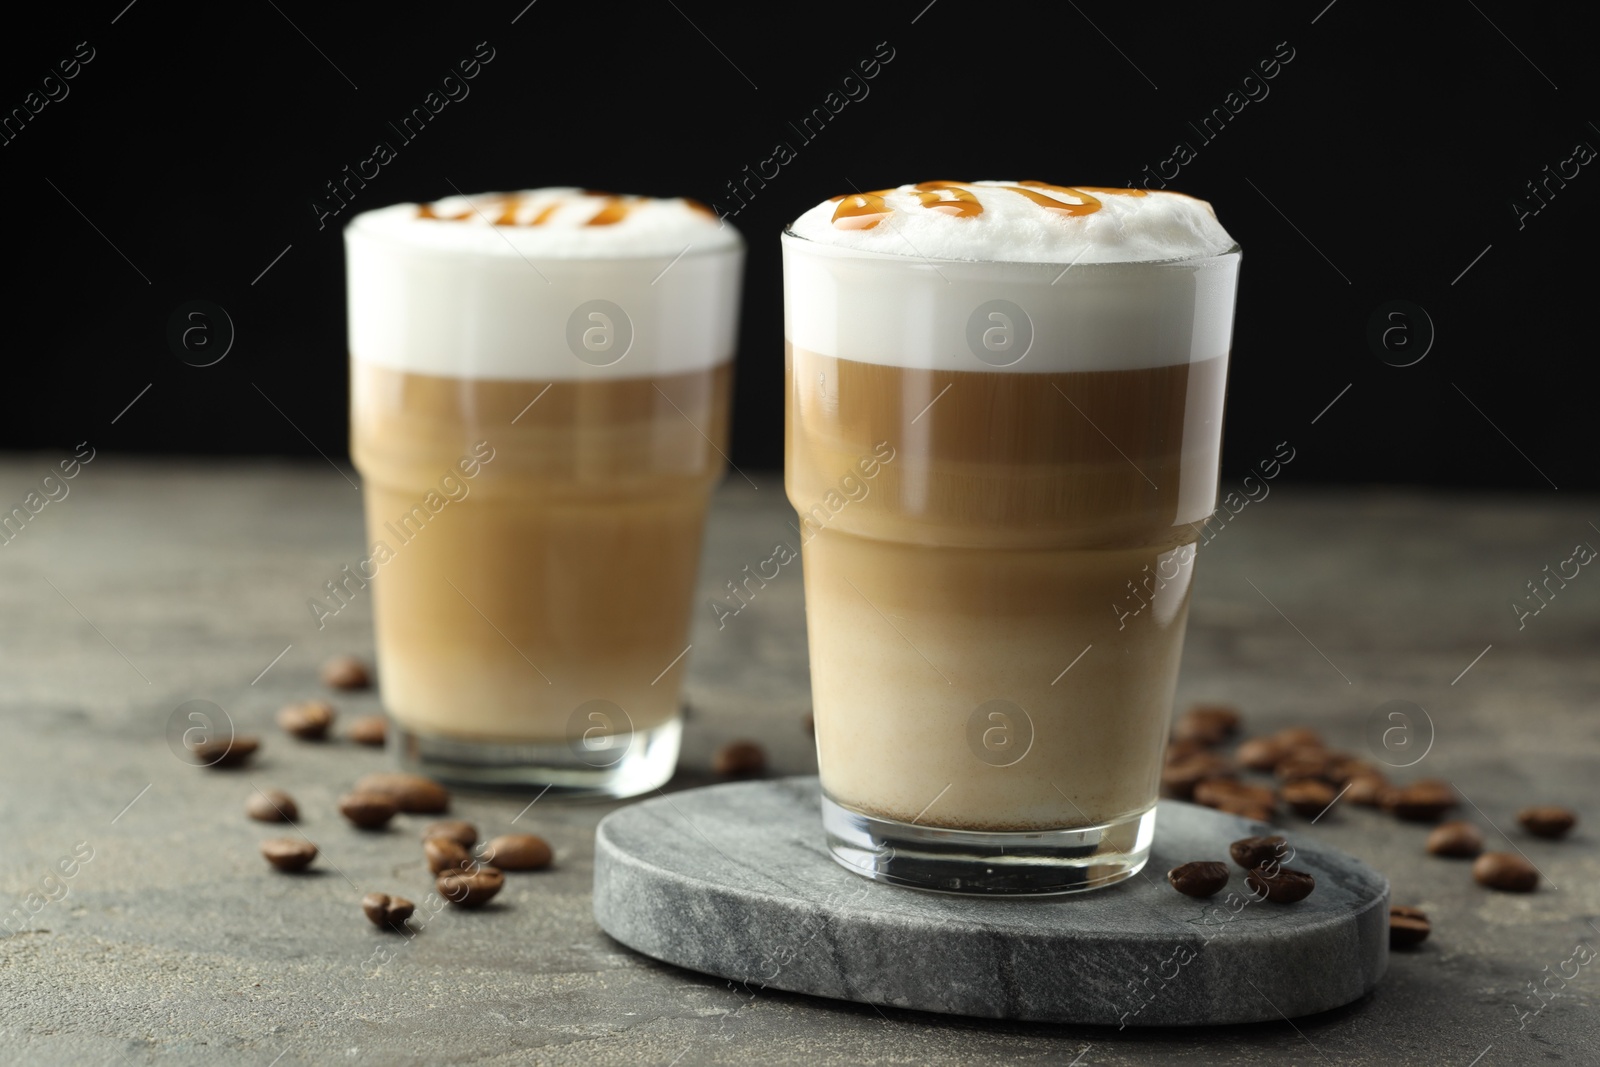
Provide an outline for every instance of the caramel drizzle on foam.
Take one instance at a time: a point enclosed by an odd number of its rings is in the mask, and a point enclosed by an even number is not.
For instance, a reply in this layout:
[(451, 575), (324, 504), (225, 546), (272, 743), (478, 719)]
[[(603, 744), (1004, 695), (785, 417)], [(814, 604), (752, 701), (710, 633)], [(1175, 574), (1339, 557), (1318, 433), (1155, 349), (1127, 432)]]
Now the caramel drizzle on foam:
[[(416, 218), (443, 221), (467, 221), (480, 214), (497, 226), (543, 226), (565, 202), (558, 200), (547, 204), (525, 223), (519, 223), (517, 219), (526, 201), (519, 195), (505, 195), (492, 198), (454, 214), (440, 215), (433, 204), (419, 204)], [(604, 199), (597, 211), (585, 222), (584, 226), (605, 226), (618, 224), (648, 199), (644, 197), (634, 197), (584, 190), (582, 196)], [(699, 202), (685, 198), (685, 203), (695, 213), (714, 218), (714, 212)]]
[[(1101, 187), (1064, 187), (1036, 181), (1022, 181), (1016, 186), (988, 186), (983, 189), (1000, 189), (1020, 195), (1046, 211), (1069, 217), (1085, 216), (1101, 209), (1100, 196), (1115, 195), (1142, 197), (1147, 195), (1147, 190)], [(957, 218), (975, 217), (983, 213), (983, 205), (967, 182), (931, 181), (912, 186), (921, 207)], [(830, 199), (838, 205), (832, 217), (832, 223), (837, 229), (862, 230), (874, 228), (895, 212), (884, 198), (895, 190), (885, 189), (868, 193), (844, 194)]]

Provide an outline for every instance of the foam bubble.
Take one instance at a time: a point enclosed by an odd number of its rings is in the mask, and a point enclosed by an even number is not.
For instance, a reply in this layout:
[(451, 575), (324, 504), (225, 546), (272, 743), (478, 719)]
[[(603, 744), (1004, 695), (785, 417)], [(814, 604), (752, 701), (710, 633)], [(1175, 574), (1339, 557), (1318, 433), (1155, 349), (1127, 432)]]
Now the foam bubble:
[(408, 372), (470, 379), (555, 380), (654, 376), (702, 370), (727, 361), (733, 353), (744, 245), (737, 231), (691, 200), (591, 194), (578, 189), (554, 188), (513, 193), (450, 197), (429, 205), (400, 204), (357, 215), (345, 230), (350, 351), (353, 359)]
[(789, 229), (800, 238), (832, 246), (918, 258), (1043, 263), (1115, 263), (1166, 261), (1219, 255), (1235, 245), (1206, 202), (1172, 192), (1125, 189), (1073, 188), (1012, 181), (979, 181), (909, 184), (864, 195), (878, 200), (862, 203), (862, 193), (826, 201), (803, 213)]

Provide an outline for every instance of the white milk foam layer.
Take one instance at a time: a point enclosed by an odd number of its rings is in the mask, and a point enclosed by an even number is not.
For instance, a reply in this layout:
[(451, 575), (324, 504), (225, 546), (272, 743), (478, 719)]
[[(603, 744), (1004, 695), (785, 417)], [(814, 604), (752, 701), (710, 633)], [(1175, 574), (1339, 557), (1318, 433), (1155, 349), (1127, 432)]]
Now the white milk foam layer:
[[(982, 206), (982, 213), (966, 218), (925, 207), (911, 185), (882, 194), (889, 211), (872, 229), (838, 228), (832, 220), (839, 203), (825, 202), (805, 213), (783, 237), (786, 337), (796, 347), (827, 356), (913, 369), (1032, 373), (1141, 369), (1227, 356), (1230, 345), (1240, 254), (1205, 202), (1154, 190), (1144, 197), (1095, 192), (1100, 209), (1077, 217), (1064, 216), (1012, 190), (1013, 182), (960, 183)], [(1035, 193), (1070, 203), (1068, 195), (1036, 188)]]
[(688, 200), (594, 195), (575, 189), (543, 190), (449, 198), (430, 205), (400, 204), (357, 215), (345, 230), (350, 352), (355, 360), (411, 373), (474, 379), (529, 380), (590, 380), (658, 376), (706, 369), (730, 360), (734, 349), (744, 244), (736, 229)]

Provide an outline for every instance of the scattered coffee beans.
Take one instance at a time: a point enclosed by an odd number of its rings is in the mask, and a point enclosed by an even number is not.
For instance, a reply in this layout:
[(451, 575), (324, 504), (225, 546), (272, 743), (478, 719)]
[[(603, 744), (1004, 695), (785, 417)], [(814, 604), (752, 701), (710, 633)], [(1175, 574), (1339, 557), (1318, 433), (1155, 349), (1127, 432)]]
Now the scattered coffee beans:
[(451, 839), (466, 849), (470, 849), (477, 841), (477, 829), (471, 823), (460, 820), (441, 820), (429, 823), (422, 830), (421, 837), (424, 841), (433, 837), (443, 837)]
[(765, 753), (761, 746), (751, 741), (735, 741), (724, 745), (714, 754), (712, 767), (717, 775), (725, 777), (752, 777), (758, 775), (764, 770), (766, 761)]
[(1568, 809), (1555, 806), (1536, 806), (1523, 809), (1518, 815), (1518, 821), (1528, 833), (1542, 838), (1557, 839), (1567, 834), (1577, 822), (1576, 814)]
[(1306, 872), (1282, 867), (1258, 867), (1247, 874), (1246, 883), (1252, 892), (1274, 903), (1292, 903), (1302, 900), (1313, 891), (1315, 884), (1313, 876)]
[(443, 812), (448, 809), (449, 795), (444, 787), (428, 778), (412, 774), (392, 772), (384, 772), (365, 775), (355, 785), (355, 792), (380, 793), (392, 797), (402, 812), (417, 814), (431, 814)]
[(1231, 773), (1231, 764), (1225, 759), (1210, 752), (1200, 752), (1168, 763), (1163, 769), (1161, 776), (1161, 790), (1163, 795), (1174, 798), (1188, 800), (1193, 798), (1198, 784), (1205, 780), (1222, 777)]
[(1192, 897), (1202, 898), (1211, 897), (1225, 887), (1229, 879), (1229, 871), (1224, 863), (1213, 861), (1196, 861), (1183, 864), (1169, 871), (1167, 877), (1170, 884), (1179, 892)]
[(440, 873), (436, 880), (436, 887), (439, 893), (452, 903), (462, 907), (477, 907), (486, 903), (501, 890), (505, 879), (503, 872), (493, 866), (481, 866), (471, 870), (454, 870)]
[(254, 791), (246, 803), (246, 813), (250, 818), (265, 822), (294, 822), (298, 816), (297, 804), (286, 792), (276, 789)]
[(1252, 870), (1263, 866), (1271, 861), (1276, 861), (1280, 864), (1287, 861), (1292, 851), (1285, 838), (1276, 835), (1245, 838), (1234, 842), (1229, 847), (1230, 856), (1236, 863), (1247, 870)]
[(1426, 850), (1432, 855), (1460, 858), (1474, 858), (1483, 851), (1484, 844), (1482, 832), (1472, 823), (1458, 820), (1442, 824), (1431, 831), (1426, 841)]
[(362, 661), (352, 656), (336, 656), (326, 660), (321, 669), (321, 677), (324, 684), (334, 689), (347, 690), (366, 689), (370, 684), (370, 675)]
[(347, 735), (351, 741), (360, 744), (381, 747), (386, 743), (387, 726), (386, 719), (381, 715), (365, 715), (352, 720)]
[(1538, 870), (1528, 861), (1515, 853), (1484, 853), (1475, 860), (1472, 870), (1474, 879), (1480, 884), (1493, 889), (1512, 892), (1532, 892), (1539, 882)]
[(262, 841), (260, 848), (262, 854), (272, 866), (281, 871), (290, 872), (297, 872), (305, 869), (316, 856), (318, 851), (315, 845), (302, 839), (292, 838), (278, 838)]
[(473, 859), (468, 849), (453, 839), (443, 836), (426, 838), (423, 842), (423, 848), (430, 871), (437, 874), (450, 870), (469, 868), (473, 866)]
[(553, 857), (552, 849), (545, 840), (535, 835), (518, 833), (497, 836), (488, 842), (483, 858), (485, 862), (500, 869), (520, 871), (541, 869), (549, 866)]
[(323, 740), (336, 715), (331, 704), (318, 700), (309, 700), (288, 705), (278, 712), (277, 721), (282, 730), (303, 740)]
[(1222, 705), (1196, 705), (1179, 717), (1173, 727), (1173, 738), (1180, 740), (1193, 740), (1205, 745), (1219, 744), (1237, 732), (1240, 724), (1240, 716), (1236, 709)]
[(1275, 737), (1258, 737), (1244, 741), (1237, 749), (1236, 758), (1241, 765), (1253, 770), (1270, 771), (1287, 756), (1287, 748)]
[(217, 739), (188, 745), (190, 751), (202, 765), (217, 768), (228, 768), (241, 765), (260, 748), (259, 738), (248, 735), (236, 735), (227, 739)]
[(1338, 796), (1338, 791), (1331, 785), (1319, 779), (1301, 779), (1285, 782), (1280, 788), (1280, 796), (1284, 803), (1300, 816), (1314, 818), (1329, 808)]
[(1424, 822), (1435, 822), (1456, 805), (1457, 801), (1454, 790), (1447, 782), (1435, 779), (1425, 779), (1400, 788), (1392, 787), (1380, 796), (1380, 807), (1405, 821)]
[(1426, 940), (1431, 932), (1431, 925), (1425, 913), (1419, 908), (1397, 905), (1390, 908), (1390, 948), (1411, 948)]
[(392, 897), (387, 894), (375, 892), (366, 894), (361, 901), (364, 915), (374, 924), (382, 928), (401, 929), (406, 921), (414, 912), (416, 906), (410, 901), (400, 897)]
[(373, 830), (385, 827), (399, 809), (393, 797), (379, 793), (359, 791), (342, 796), (338, 804), (340, 813), (353, 824), (362, 829)]

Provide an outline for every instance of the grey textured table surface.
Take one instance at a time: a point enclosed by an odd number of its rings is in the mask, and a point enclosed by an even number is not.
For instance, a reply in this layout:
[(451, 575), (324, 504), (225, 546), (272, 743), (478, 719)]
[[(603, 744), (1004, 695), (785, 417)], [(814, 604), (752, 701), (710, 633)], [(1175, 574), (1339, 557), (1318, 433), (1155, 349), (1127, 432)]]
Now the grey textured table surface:
[[(1414, 772), (1449, 778), (1470, 798), (1463, 811), (1504, 847), (1491, 824), (1507, 829), (1549, 879), (1535, 895), (1492, 894), (1472, 884), (1464, 864), (1424, 856), (1421, 830), (1343, 804), (1306, 831), (1387, 873), (1397, 901), (1429, 909), (1436, 929), (1421, 951), (1396, 955), (1377, 992), (1348, 1008), (1287, 1023), (1163, 1031), (997, 1024), (748, 989), (650, 961), (606, 938), (590, 915), (593, 826), (611, 806), (538, 803), (517, 820), (556, 845), (556, 870), (515, 877), (489, 910), (437, 915), (410, 941), (377, 932), (358, 913), (359, 889), (387, 889), (419, 898), (429, 885), (415, 846), (416, 818), (383, 835), (357, 834), (332, 811), (336, 796), (359, 774), (387, 762), (369, 749), (291, 742), (270, 725), (282, 702), (318, 692), (315, 667), (332, 652), (371, 652), (369, 605), (359, 599), (319, 631), (305, 601), (363, 548), (357, 491), (327, 466), (167, 465), (101, 456), (0, 551), (0, 708), (0, 919), (49, 889), (50, 900), (0, 944), (0, 1061), (38, 1063), (720, 1063), (1206, 1063), (1505, 1064), (1600, 1061), (1600, 966), (1568, 964), (1580, 942), (1600, 948), (1600, 790), (1594, 768), (1600, 748), (1600, 579), (1584, 571), (1520, 630), (1509, 603), (1581, 541), (1599, 543), (1600, 501), (1559, 494), (1499, 499), (1298, 492), (1281, 480), (1201, 551), (1179, 698), (1236, 701), (1255, 731), (1311, 722), (1342, 747), (1361, 749), (1372, 710), (1391, 699), (1421, 704), (1436, 727), (1431, 750)], [(697, 614), (687, 687), (693, 710), (677, 787), (704, 783), (714, 747), (737, 736), (761, 740), (780, 775), (812, 772), (800, 571), (793, 563), (720, 631), (709, 608)], [(794, 534), (778, 480), (731, 477), (719, 497), (700, 576), (706, 594)], [(253, 768), (229, 774), (186, 767), (169, 752), (164, 730), (173, 708), (190, 699), (213, 700), (267, 742)], [(316, 877), (273, 876), (255, 850), (271, 830), (241, 815), (252, 782), (290, 789), (327, 861)], [(1560, 844), (1525, 840), (1512, 824), (1516, 807), (1536, 800), (1572, 803), (1588, 821)], [(526, 801), (458, 795), (454, 811), (491, 833), (511, 823)], [(0, 463), (0, 501), (20, 501), (59, 456)], [(93, 855), (65, 882), (45, 880), (83, 842)], [(344, 716), (378, 708), (376, 693), (338, 700)]]

